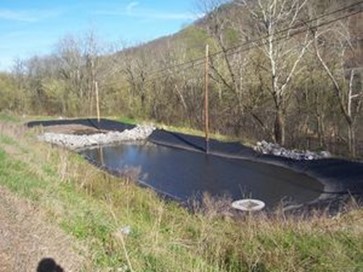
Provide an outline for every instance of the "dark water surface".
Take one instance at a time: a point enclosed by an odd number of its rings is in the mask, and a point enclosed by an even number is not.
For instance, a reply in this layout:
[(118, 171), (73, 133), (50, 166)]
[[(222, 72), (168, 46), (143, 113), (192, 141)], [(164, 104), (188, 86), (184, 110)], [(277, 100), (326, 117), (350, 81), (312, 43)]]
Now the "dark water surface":
[(305, 175), (297, 173), (287, 169), (263, 163), (258, 163), (240, 159), (230, 159), (205, 154), (149, 144), (144, 145), (138, 144), (125, 144), (121, 145), (105, 147), (86, 150), (80, 153), (99, 164), (103, 164), (109, 169), (121, 171), (130, 167), (138, 167), (140, 171), (139, 180), (156, 189), (184, 201), (192, 197), (200, 197), (204, 191), (214, 196), (229, 196), (234, 200), (249, 197), (256, 198), (264, 201), (268, 207), (273, 207), (284, 201), (296, 203), (301, 203), (313, 200), (319, 196), (323, 189), (322, 184), (316, 180)]

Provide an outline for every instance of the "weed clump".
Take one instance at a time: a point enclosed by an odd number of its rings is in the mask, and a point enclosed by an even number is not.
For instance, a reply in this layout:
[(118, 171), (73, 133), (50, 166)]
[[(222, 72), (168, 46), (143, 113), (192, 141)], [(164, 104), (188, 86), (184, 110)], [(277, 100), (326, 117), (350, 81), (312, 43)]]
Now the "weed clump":
[[(138, 170), (132, 169), (121, 179), (102, 171), (86, 162), (81, 156), (58, 148), (51, 148), (45, 144), (36, 142), (30, 133), (22, 133), (16, 142), (8, 141), (6, 137), (13, 137), (15, 131), (10, 127), (3, 125), (0, 140), (0, 185), (5, 186), (22, 196), (33, 201), (36, 205), (45, 210), (50, 219), (76, 238), (90, 246), (90, 271), (110, 271), (120, 269), (127, 271), (358, 271), (363, 268), (363, 230), (361, 226), (363, 211), (357, 207), (353, 211), (333, 217), (321, 214), (307, 218), (303, 216), (286, 216), (282, 213), (273, 215), (262, 212), (249, 214), (238, 213), (230, 208), (230, 199), (226, 198), (215, 199), (205, 195), (201, 204), (193, 206), (192, 212), (177, 203), (163, 200), (154, 192), (149, 189), (138, 187), (134, 181), (138, 176)], [(119, 232), (128, 225), (128, 233)]]

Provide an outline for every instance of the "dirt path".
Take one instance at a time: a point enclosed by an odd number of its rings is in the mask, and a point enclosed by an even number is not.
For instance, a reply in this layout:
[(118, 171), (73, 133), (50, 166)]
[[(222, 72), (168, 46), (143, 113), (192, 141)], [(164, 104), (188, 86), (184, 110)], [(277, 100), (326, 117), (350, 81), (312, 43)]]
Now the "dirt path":
[(0, 272), (11, 272), (36, 271), (39, 261), (43, 258), (47, 257), (53, 258), (66, 272), (75, 271), (79, 271), (84, 265), (84, 259), (79, 252), (83, 251), (80, 246), (60, 229), (47, 221), (41, 211), (26, 201), (17, 197), (11, 192), (5, 188), (0, 186)]

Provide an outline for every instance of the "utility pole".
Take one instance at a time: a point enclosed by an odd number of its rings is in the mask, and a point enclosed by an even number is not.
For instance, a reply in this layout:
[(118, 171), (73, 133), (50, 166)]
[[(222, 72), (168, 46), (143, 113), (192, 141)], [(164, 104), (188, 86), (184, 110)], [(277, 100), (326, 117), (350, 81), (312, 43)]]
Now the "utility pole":
[(100, 123), (100, 112), (99, 97), (98, 82), (96, 81), (95, 80), (94, 85), (95, 89), (96, 101), (97, 119), (98, 123)]
[(205, 87), (204, 106), (204, 111), (205, 131), (205, 151), (207, 155), (209, 152), (209, 85), (209, 46), (207, 43), (205, 50)]

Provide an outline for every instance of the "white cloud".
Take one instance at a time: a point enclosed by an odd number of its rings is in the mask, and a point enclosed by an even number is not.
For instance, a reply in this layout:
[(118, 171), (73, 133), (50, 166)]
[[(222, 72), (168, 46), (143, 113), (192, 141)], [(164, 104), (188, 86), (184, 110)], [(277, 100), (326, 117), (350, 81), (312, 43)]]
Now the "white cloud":
[(128, 14), (131, 13), (132, 13), (133, 9), (138, 6), (139, 6), (139, 2), (135, 1), (130, 2), (127, 6), (126, 9), (126, 10)]
[(162, 11), (150, 10), (140, 10), (136, 11), (132, 9), (127, 9), (125, 13), (125, 11), (102, 11), (96, 12), (96, 14), (114, 16), (125, 16), (144, 19), (164, 20), (168, 21), (173, 20), (195, 20), (203, 16), (203, 14), (195, 14), (188, 12), (181, 12), (179, 13)]
[(52, 17), (56, 16), (60, 14), (60, 11), (54, 10), (16, 10), (4, 9), (0, 9), (0, 20), (16, 21), (23, 22), (35, 22)]
[(121, 9), (117, 9), (111, 10), (108, 9), (95, 11), (93, 14), (101, 15), (116, 16), (124, 16), (142, 19), (149, 20), (163, 20), (167, 21), (176, 20), (195, 20), (204, 16), (204, 14), (197, 14), (190, 12), (171, 12), (167, 11), (148, 8), (143, 7), (139, 1), (131, 1)]

